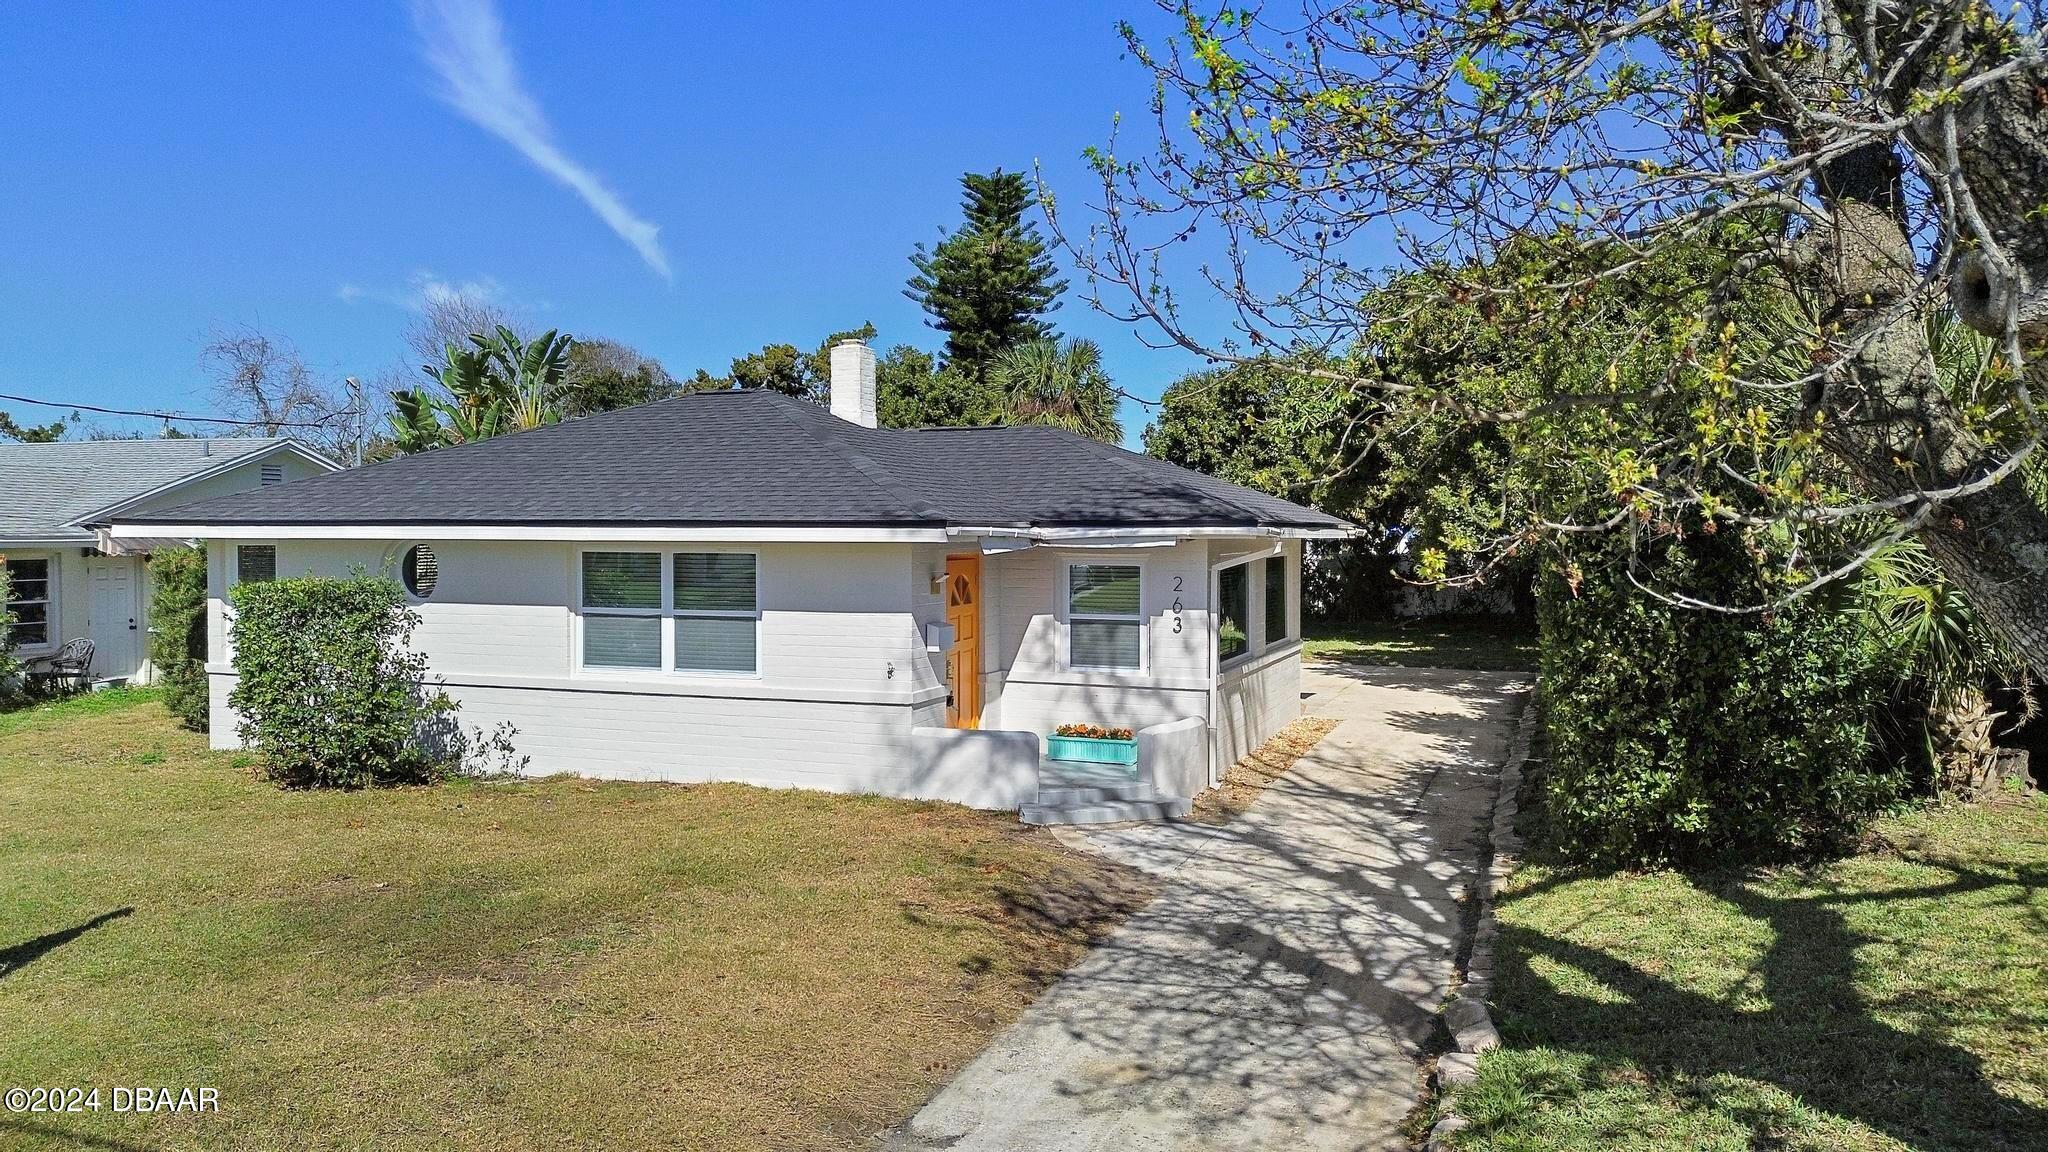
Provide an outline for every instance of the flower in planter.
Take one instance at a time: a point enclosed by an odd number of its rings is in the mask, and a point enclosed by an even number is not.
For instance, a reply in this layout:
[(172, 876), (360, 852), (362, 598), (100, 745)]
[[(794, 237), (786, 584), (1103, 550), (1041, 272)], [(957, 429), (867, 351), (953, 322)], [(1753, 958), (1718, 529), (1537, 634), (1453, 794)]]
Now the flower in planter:
[(1127, 741), (1134, 739), (1133, 729), (1118, 727), (1108, 727), (1090, 724), (1064, 724), (1055, 729), (1055, 736), (1108, 740)]

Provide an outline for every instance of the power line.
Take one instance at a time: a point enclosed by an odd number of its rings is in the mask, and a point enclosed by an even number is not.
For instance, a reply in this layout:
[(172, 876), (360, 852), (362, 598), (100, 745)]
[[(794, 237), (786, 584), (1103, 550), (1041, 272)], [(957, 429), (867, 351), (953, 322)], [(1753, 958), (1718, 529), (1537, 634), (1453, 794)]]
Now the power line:
[(153, 418), (167, 422), (203, 423), (272, 428), (327, 428), (334, 418), (358, 415), (353, 411), (336, 412), (326, 420), (314, 421), (253, 420), (219, 417), (195, 416), (153, 411), (117, 409), (77, 403), (62, 403), (9, 394), (0, 394), (0, 400), (59, 409), (110, 415)]

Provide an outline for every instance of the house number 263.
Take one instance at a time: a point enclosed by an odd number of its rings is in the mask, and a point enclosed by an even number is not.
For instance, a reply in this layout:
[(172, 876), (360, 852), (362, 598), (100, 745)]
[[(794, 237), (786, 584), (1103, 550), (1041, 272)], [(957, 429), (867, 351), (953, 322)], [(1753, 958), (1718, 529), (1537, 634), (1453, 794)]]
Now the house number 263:
[[(1171, 606), (1172, 622), (1172, 632), (1179, 635), (1183, 630), (1183, 621), (1181, 615), (1183, 605), (1181, 597), (1177, 594)], [(1184, 576), (1174, 576), (1173, 581), (1173, 591), (1178, 594), (1184, 591)]]

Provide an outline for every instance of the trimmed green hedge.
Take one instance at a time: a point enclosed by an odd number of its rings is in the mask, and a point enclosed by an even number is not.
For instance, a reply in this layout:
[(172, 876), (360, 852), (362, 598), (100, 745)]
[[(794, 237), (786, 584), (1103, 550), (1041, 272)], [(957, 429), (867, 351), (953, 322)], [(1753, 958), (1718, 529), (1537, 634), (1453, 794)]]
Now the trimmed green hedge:
[(11, 630), (12, 617), (7, 608), (10, 579), (3, 557), (0, 557), (0, 701), (7, 700), (21, 691), (19, 679), (23, 667), (15, 654), (16, 645)]
[[(1807, 600), (1759, 617), (1669, 606), (1632, 585), (1615, 552), (1586, 553), (1572, 580), (1555, 565), (1539, 582), (1539, 606), (1550, 757), (1546, 802), (1554, 833), (1566, 854), (1592, 863), (1629, 865), (1792, 858), (1834, 848), (1856, 833), (1867, 818), (1897, 802), (1908, 786), (1905, 771), (1873, 754), (1873, 726), (1890, 676), (1857, 620)], [(1653, 557), (1655, 583), (1722, 604), (1759, 603), (1756, 563), (1732, 531), (1667, 545)]]
[(418, 782), (445, 774), (454, 701), (425, 685), (426, 657), (410, 650), (409, 639), (418, 622), (397, 582), (358, 573), (343, 579), (309, 577), (240, 583), (232, 590), (234, 660), (238, 681), (228, 700), (239, 715), (239, 736), (259, 755), (267, 776), (288, 786), (350, 788), (378, 784)]
[(163, 687), (165, 706), (191, 730), (206, 732), (209, 722), (209, 687), (205, 665), (207, 650), (206, 614), (207, 592), (207, 561), (203, 549), (181, 548), (154, 551), (147, 562), (154, 589), (151, 606), (151, 657), (158, 683)]

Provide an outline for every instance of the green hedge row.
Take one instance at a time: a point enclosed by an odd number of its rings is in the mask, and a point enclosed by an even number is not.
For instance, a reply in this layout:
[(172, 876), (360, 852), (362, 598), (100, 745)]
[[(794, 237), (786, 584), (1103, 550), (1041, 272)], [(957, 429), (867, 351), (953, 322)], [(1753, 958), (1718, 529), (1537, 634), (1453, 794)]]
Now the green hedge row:
[(156, 550), (148, 560), (154, 590), (151, 605), (151, 657), (158, 683), (163, 687), (165, 706), (191, 730), (207, 731), (209, 720), (209, 687), (205, 666), (207, 651), (206, 613), (207, 593), (207, 565), (204, 550), (192, 548)]
[[(1763, 615), (1740, 615), (1674, 606), (1648, 594), (1629, 578), (1622, 543), (1587, 547), (1572, 568), (1553, 566), (1539, 582), (1542, 670), (1550, 745), (1546, 804), (1559, 847), (1581, 861), (1623, 865), (1783, 859), (1827, 850), (1851, 838), (1870, 816), (1899, 801), (1909, 782), (1899, 762), (1876, 754), (1873, 727), (1894, 674), (1856, 619), (1809, 600)], [(1760, 603), (1757, 562), (1732, 532), (1693, 535), (1648, 554), (1649, 583), (1722, 604)]]

